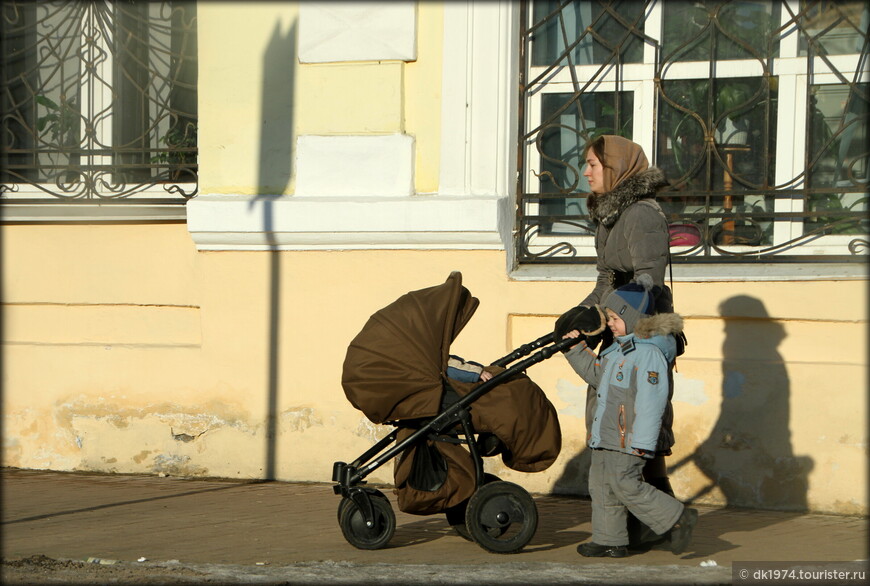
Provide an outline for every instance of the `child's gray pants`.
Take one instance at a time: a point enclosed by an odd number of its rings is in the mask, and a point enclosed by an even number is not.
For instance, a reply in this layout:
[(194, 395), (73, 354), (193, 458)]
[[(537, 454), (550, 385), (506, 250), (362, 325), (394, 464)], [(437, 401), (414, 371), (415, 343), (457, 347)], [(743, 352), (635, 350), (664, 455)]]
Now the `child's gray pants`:
[(684, 506), (674, 498), (642, 481), (642, 469), (645, 463), (643, 458), (620, 452), (597, 449), (592, 451), (589, 481), (589, 489), (592, 502), (592, 542), (602, 545), (623, 546), (629, 544), (626, 509), (660, 536), (669, 531), (681, 516)]

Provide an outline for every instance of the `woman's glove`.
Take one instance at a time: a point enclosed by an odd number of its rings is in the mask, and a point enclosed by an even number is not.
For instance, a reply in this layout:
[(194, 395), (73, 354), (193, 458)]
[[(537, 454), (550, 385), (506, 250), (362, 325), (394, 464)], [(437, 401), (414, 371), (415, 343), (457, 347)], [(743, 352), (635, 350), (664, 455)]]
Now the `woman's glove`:
[(606, 317), (602, 309), (597, 304), (590, 307), (579, 305), (563, 313), (555, 322), (554, 333), (554, 340), (560, 340), (569, 332), (573, 330), (577, 330), (587, 338), (587, 346), (594, 347), (590, 342), (590, 338), (599, 337), (593, 342), (596, 346), (600, 340), (600, 334), (606, 329)]

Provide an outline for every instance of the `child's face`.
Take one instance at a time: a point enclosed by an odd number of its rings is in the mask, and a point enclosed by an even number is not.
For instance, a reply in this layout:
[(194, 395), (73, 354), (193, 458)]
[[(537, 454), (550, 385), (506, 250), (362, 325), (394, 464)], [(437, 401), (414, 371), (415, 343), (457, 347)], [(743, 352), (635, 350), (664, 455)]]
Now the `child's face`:
[(609, 308), (606, 310), (607, 316), (607, 325), (613, 334), (618, 337), (626, 335), (626, 326), (624, 320)]

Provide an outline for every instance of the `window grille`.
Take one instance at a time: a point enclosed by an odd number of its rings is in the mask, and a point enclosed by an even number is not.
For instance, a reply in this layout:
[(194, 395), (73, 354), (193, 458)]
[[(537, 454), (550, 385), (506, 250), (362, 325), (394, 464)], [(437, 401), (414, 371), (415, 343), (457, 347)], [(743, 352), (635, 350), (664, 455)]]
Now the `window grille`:
[(26, 204), (141, 204), (182, 205), (197, 192), (197, 64), (196, 3), (192, 1), (141, 2), (137, 1), (20, 1), (4, 1), (0, 7), (0, 51), (2, 55), (0, 102), (3, 112), (0, 143), (0, 195), (6, 203)]
[(521, 6), (520, 157), (518, 191), (518, 260), (522, 263), (588, 263), (594, 256), (594, 227), (587, 215), (588, 184), (582, 175), (585, 144), (601, 134), (619, 134), (642, 145), (651, 163), (663, 170), (671, 185), (658, 197), (671, 225), (671, 252), (675, 261), (708, 262), (865, 261), (868, 250), (868, 125), (870, 78), (868, 71), (868, 3), (861, 1), (737, 1), (627, 0), (599, 1), (527, 0)]

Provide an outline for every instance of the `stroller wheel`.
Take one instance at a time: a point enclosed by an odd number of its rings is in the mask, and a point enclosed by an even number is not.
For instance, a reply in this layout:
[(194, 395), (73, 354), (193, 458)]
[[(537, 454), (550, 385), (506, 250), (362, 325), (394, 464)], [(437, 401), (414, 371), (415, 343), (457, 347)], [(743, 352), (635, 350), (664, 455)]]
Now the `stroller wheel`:
[(357, 548), (371, 550), (383, 548), (393, 536), (396, 528), (396, 519), (389, 500), (380, 491), (375, 491), (368, 494), (373, 511), (374, 521), (371, 527), (367, 526), (364, 516), (357, 503), (350, 499), (342, 499), (338, 509), (340, 527), (345, 538), (350, 544)]
[(337, 519), (340, 525), (341, 524), (342, 516), (344, 509), (352, 503), (351, 499), (347, 498), (348, 497), (343, 497), (339, 503), (337, 514)]
[[(470, 541), (474, 541), (468, 531), (466, 525), (466, 512), (469, 500), (466, 500), (458, 504), (445, 510), (446, 517), (448, 522), (455, 531), (463, 538)], [(501, 480), (493, 474), (485, 473), (483, 479), (484, 484)]]
[(512, 483), (499, 481), (486, 484), (478, 489), (469, 500), (466, 512), (466, 527), (473, 540), (485, 550), (495, 553), (514, 553), (520, 550), (529, 542), (536, 532), (538, 518), (536, 506), (531, 496), (524, 488)]

